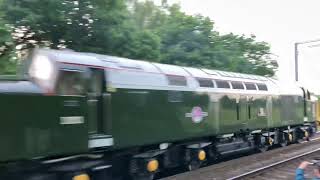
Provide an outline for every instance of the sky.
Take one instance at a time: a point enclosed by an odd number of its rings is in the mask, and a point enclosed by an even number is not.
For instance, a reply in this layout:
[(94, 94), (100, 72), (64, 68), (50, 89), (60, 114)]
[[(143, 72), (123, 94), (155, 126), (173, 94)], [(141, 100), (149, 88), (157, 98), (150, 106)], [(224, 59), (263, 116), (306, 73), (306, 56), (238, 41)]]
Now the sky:
[[(271, 46), (271, 52), (278, 56), (279, 69), (277, 73), (278, 79), (287, 82), (294, 82), (294, 43), (299, 42), (316, 39), (320, 39), (320, 13), (319, 9), (320, 5), (320, 0), (259, 0), (171, 0), (180, 4), (183, 11), (189, 14), (200, 14), (204, 16), (208, 16), (214, 21), (216, 30), (222, 33), (227, 33), (232, 32), (239, 35), (243, 34), (247, 35), (254, 34), (259, 41), (267, 41)], [(300, 84), (306, 86), (318, 94), (320, 94), (320, 47), (309, 47), (310, 44), (299, 45), (299, 74)]]

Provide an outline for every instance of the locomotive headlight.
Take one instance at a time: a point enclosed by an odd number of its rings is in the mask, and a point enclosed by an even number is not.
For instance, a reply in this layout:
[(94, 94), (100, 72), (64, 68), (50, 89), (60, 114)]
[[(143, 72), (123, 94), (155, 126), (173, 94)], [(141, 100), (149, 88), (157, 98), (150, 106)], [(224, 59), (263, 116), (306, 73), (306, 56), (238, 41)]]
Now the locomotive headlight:
[(50, 61), (48, 57), (42, 55), (38, 55), (34, 57), (30, 70), (30, 75), (36, 78), (43, 80), (49, 80), (54, 71), (52, 62)]

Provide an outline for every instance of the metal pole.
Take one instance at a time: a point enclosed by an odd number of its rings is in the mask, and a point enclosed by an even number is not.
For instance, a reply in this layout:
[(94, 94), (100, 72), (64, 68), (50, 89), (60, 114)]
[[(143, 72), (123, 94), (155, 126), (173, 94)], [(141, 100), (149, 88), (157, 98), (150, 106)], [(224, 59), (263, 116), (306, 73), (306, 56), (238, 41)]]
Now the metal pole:
[(298, 54), (299, 56), (298, 52), (299, 54), (298, 49), (298, 44), (300, 43), (296, 43), (294, 44), (295, 58), (295, 80), (298, 81)]
[(315, 40), (311, 40), (305, 41), (297, 42), (297, 44), (305, 44), (310, 43), (319, 42), (320, 40), (320, 39), (313, 39)]
[[(298, 57), (299, 59), (298, 55), (299, 57), (298, 45), (303, 44), (313, 43), (318, 42), (320, 41), (320, 39), (313, 39), (315, 40), (303, 41), (294, 43), (295, 63), (295, 79), (296, 81), (300, 80), (298, 78), (299, 73), (298, 75)], [(317, 47), (316, 45), (315, 47)]]

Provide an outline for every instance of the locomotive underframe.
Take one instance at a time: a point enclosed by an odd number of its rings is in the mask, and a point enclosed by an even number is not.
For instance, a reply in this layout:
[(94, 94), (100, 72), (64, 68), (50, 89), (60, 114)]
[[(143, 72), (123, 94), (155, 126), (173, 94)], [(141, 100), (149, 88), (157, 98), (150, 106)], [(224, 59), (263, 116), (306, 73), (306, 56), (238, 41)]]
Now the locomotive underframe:
[[(196, 169), (209, 162), (214, 162), (220, 158), (235, 154), (253, 151), (263, 152), (274, 146), (286, 146), (295, 143), (299, 143), (303, 140), (309, 140), (315, 131), (315, 123), (307, 123), (302, 125), (286, 126), (277, 128), (251, 131), (243, 131), (236, 133), (217, 136), (207, 137), (177, 142), (166, 143), (170, 145), (165, 149), (159, 149), (156, 145), (133, 149), (128, 149), (125, 154), (119, 155), (123, 157), (123, 161), (118, 161), (118, 164), (114, 166), (116, 171), (118, 169), (120, 174), (128, 168), (129, 176), (140, 179), (138, 178), (154, 177), (155, 174), (166, 169), (174, 168), (180, 166), (184, 166), (189, 170)], [(160, 165), (158, 170), (154, 172), (148, 172), (146, 169), (146, 164), (150, 159), (154, 159), (158, 160)], [(199, 151), (203, 150), (206, 152), (206, 160), (199, 160), (197, 156)], [(128, 167), (127, 162), (130, 162)]]

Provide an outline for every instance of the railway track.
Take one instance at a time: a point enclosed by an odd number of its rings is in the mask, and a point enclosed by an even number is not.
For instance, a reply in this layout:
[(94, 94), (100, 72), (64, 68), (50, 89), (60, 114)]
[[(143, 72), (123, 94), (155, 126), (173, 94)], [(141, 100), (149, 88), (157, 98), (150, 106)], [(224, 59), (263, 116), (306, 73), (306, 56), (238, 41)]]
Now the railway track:
[[(317, 136), (309, 142), (304, 142), (299, 144), (295, 144), (282, 148), (278, 148), (262, 153), (255, 154), (223, 162), (202, 168), (195, 171), (187, 172), (168, 177), (162, 180), (189, 180), (193, 179), (202, 180), (221, 180), (227, 179), (231, 180), (238, 179), (281, 179), (294, 179), (295, 171), (301, 161), (305, 160), (309, 160), (320, 157), (320, 139), (318, 134)], [(312, 177), (313, 168), (311, 167), (305, 171), (305, 176), (309, 178)]]
[[(289, 158), (266, 166), (237, 176), (228, 179), (228, 180), (249, 179), (262, 179), (275, 180), (279, 180), (294, 179), (295, 175), (295, 171), (299, 164), (304, 160), (309, 161), (316, 158), (319, 158), (320, 154), (320, 148), (313, 150), (294, 157)], [(312, 168), (307, 168), (306, 171), (305, 177), (308, 178), (312, 178)]]

